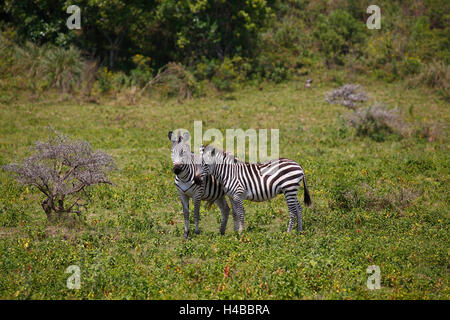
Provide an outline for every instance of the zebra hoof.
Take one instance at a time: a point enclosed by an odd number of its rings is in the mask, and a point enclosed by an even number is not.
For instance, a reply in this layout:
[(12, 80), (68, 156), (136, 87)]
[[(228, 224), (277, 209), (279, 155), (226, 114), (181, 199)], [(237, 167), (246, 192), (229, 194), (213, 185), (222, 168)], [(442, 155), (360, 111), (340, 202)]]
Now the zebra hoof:
[(199, 230), (195, 230), (195, 234), (197, 234), (197, 235), (201, 233), (201, 231)]
[(187, 239), (189, 234), (190, 233), (186, 232), (184, 234), (184, 239)]

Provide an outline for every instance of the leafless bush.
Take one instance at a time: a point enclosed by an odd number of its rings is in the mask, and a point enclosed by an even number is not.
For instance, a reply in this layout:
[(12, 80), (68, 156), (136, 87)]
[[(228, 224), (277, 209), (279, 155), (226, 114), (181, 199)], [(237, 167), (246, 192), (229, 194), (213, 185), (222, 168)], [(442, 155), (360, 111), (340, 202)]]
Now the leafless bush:
[(81, 207), (85, 206), (87, 198), (86, 187), (97, 184), (111, 184), (108, 175), (115, 167), (114, 160), (106, 153), (102, 151), (93, 151), (89, 143), (85, 141), (72, 141), (62, 135), (56, 135), (45, 142), (37, 142), (34, 147), (34, 153), (23, 160), (21, 164), (12, 164), (1, 167), (15, 173), (18, 181), (23, 184), (33, 186), (40, 190), (47, 197), (41, 204), (50, 222), (56, 218), (67, 217), (69, 213), (75, 213), (79, 215)]
[(422, 125), (421, 126), (418, 131), (419, 138), (420, 137), (425, 139), (429, 142), (433, 142), (438, 140), (445, 135), (443, 133), (445, 128), (444, 124), (435, 122), (432, 123), (426, 123)]
[(376, 140), (383, 140), (385, 135), (388, 134), (395, 133), (404, 136), (410, 135), (410, 127), (402, 120), (398, 109), (387, 109), (380, 104), (376, 104), (366, 108), (361, 108), (352, 113), (347, 119), (349, 124), (356, 129), (358, 135), (370, 136)]
[(368, 97), (367, 96), (366, 92), (362, 91), (360, 85), (350, 84), (346, 84), (339, 88), (334, 90), (327, 93), (326, 100), (328, 103), (335, 104), (340, 104), (346, 107), (355, 110), (358, 103), (366, 101)]

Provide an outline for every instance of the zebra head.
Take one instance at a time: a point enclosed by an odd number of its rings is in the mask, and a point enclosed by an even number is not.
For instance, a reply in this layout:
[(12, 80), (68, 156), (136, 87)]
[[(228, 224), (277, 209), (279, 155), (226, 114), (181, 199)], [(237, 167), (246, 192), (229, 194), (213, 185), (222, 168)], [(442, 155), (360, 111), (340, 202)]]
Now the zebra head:
[(210, 145), (205, 146), (203, 144), (200, 148), (201, 162), (202, 163), (201, 168), (201, 173), (202, 177), (212, 174), (218, 161), (218, 153), (215, 147)]
[(188, 132), (185, 132), (182, 136), (180, 132), (177, 134), (175, 134), (170, 130), (168, 136), (172, 143), (171, 152), (171, 156), (173, 167), (173, 171), (177, 176), (185, 170), (186, 170), (190, 163), (191, 158), (190, 146), (185, 142), (189, 140), (190, 136)]

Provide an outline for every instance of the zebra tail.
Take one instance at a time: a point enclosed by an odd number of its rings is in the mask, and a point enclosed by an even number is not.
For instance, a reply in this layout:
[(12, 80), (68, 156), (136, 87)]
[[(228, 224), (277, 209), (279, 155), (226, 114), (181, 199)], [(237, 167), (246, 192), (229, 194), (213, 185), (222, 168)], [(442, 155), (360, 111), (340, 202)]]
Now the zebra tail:
[(306, 206), (310, 206), (312, 202), (311, 201), (310, 195), (309, 192), (306, 181), (306, 179), (305, 175), (303, 175), (303, 179), (304, 191), (304, 203)]

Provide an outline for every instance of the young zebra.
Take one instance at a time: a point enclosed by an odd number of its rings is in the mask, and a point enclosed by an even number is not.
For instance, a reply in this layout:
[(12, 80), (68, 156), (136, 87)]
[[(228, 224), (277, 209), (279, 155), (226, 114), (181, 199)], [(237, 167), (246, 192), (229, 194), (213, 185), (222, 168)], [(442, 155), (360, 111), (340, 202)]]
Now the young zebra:
[(257, 163), (253, 164), (241, 161), (235, 158), (232, 154), (219, 150), (212, 146), (202, 146), (200, 150), (202, 157), (202, 167), (203, 171), (200, 176), (211, 175), (218, 179), (222, 184), (225, 192), (229, 197), (232, 204), (232, 209), (238, 220), (238, 226), (236, 226), (241, 234), (244, 223), (244, 213), (243, 200), (260, 201), (264, 201), (273, 198), (277, 195), (283, 193), (285, 196), (290, 216), (287, 232), (291, 232), (296, 216), (297, 218), (297, 230), (302, 231), (302, 208), (297, 199), (297, 193), (301, 183), (303, 182), (304, 188), (304, 203), (309, 206), (311, 201), (304, 172), (300, 165), (292, 160), (282, 158), (263, 163)]
[(193, 197), (194, 205), (195, 231), (197, 235), (200, 233), (199, 226), (199, 214), (201, 201), (206, 200), (211, 204), (215, 202), (221, 210), (222, 216), (222, 221), (220, 229), (221, 234), (225, 233), (226, 226), (228, 219), (230, 209), (226, 201), (224, 192), (222, 187), (218, 180), (209, 175), (202, 179), (200, 178), (201, 164), (201, 159), (195, 157), (201, 157), (191, 152), (189, 146), (186, 142), (189, 138), (189, 133), (185, 132), (183, 136), (179, 133), (176, 136), (171, 130), (168, 135), (172, 143), (171, 151), (171, 155), (173, 166), (173, 171), (175, 174), (175, 184), (178, 190), (178, 193), (182, 203), (185, 223), (184, 233), (184, 237), (187, 238), (189, 233), (189, 200)]

